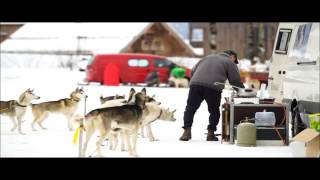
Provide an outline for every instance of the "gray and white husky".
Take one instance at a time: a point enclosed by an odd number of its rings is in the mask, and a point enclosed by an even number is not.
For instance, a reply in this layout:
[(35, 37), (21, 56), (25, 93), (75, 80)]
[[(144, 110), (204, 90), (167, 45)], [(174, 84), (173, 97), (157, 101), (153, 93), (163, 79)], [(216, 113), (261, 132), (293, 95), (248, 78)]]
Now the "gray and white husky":
[(33, 90), (32, 90), (29, 88), (20, 95), (18, 101), (14, 100), (6, 101), (0, 101), (0, 113), (1, 115), (9, 117), (12, 121), (14, 126), (13, 127), (10, 131), (14, 131), (18, 126), (18, 130), (19, 134), (26, 134), (22, 132), (21, 127), (22, 118), (23, 118), (26, 112), (27, 108), (27, 106), (29, 106), (32, 100), (39, 99), (40, 99), (40, 97), (34, 94)]
[(76, 88), (75, 90), (71, 92), (70, 97), (70, 98), (61, 99), (56, 101), (52, 101), (44, 102), (37, 104), (32, 104), (32, 112), (34, 119), (31, 125), (33, 131), (36, 131), (35, 127), (34, 129), (34, 124), (37, 123), (42, 129), (46, 129), (47, 128), (43, 127), (42, 122), (48, 117), (50, 113), (54, 113), (63, 114), (68, 120), (68, 127), (71, 132), (72, 130), (72, 118), (76, 111), (78, 107), (78, 105), (81, 99), (86, 96), (82, 88)]
[[(102, 156), (100, 147), (103, 141), (108, 137), (111, 130), (117, 131), (116, 129), (123, 131), (126, 142), (130, 156), (131, 155), (137, 156), (136, 149), (137, 133), (141, 123), (141, 119), (145, 108), (146, 95), (146, 91), (145, 87), (141, 92), (136, 93), (133, 87), (130, 91), (130, 96), (132, 99), (132, 103), (119, 106), (100, 108), (91, 111), (85, 115), (84, 120), (84, 128), (86, 133), (84, 145), (82, 151), (82, 156), (85, 156), (87, 145), (94, 132), (98, 130), (100, 135), (99, 139), (96, 143), (96, 148), (98, 156)], [(128, 137), (132, 135), (132, 138)]]

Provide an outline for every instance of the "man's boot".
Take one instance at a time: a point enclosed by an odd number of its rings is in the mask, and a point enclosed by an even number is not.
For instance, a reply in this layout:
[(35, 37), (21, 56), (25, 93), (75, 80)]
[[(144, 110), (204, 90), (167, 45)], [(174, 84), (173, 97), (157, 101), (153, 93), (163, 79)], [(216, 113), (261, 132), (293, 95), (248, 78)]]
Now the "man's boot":
[(207, 139), (207, 141), (218, 141), (219, 140), (214, 133), (214, 131), (212, 130), (208, 130)]
[(181, 141), (187, 141), (191, 139), (191, 127), (187, 127), (189, 128), (184, 128), (184, 133), (183, 134), (180, 138)]

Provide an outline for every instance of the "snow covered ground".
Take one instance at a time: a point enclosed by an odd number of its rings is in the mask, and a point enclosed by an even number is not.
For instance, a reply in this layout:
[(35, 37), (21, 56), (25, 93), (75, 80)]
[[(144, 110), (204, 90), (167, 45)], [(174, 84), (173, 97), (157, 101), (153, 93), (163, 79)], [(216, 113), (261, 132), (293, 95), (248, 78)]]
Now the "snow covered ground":
[[(147, 93), (151, 95), (155, 94), (158, 101), (162, 102), (162, 106), (172, 109), (177, 109), (176, 116), (177, 122), (169, 122), (157, 121), (152, 124), (153, 135), (161, 141), (150, 142), (146, 139), (138, 138), (137, 151), (140, 157), (292, 157), (289, 146), (272, 146), (240, 147), (235, 145), (218, 142), (207, 142), (205, 133), (208, 121), (207, 105), (204, 102), (196, 114), (192, 133), (192, 140), (188, 142), (182, 142), (178, 140), (182, 133), (183, 117), (184, 110), (188, 93), (188, 89), (163, 88), (147, 88)], [(35, 132), (31, 130), (32, 115), (29, 108), (21, 128), (28, 135), (20, 135), (16, 132), (11, 132), (12, 123), (7, 117), (1, 116), (1, 157), (78, 157), (78, 145), (73, 144), (73, 132), (68, 131), (67, 125), (67, 121), (62, 115), (51, 115), (43, 124), (49, 130), (42, 130), (37, 126), (38, 131)], [(42, 99), (33, 102), (38, 103), (45, 101), (56, 100), (68, 97), (71, 91), (77, 87), (78, 83), (83, 78), (83, 74), (77, 71), (71, 71), (63, 69), (23, 69), (1, 68), (1, 100), (6, 100), (17, 99), (22, 92), (28, 88), (34, 88), (34, 92)], [(119, 94), (123, 94), (127, 95), (131, 87), (127, 86), (112, 87), (93, 85), (83, 87), (88, 95), (87, 104), (87, 112), (99, 106), (99, 97), (102, 93), (105, 96)], [(101, 149), (105, 157), (130, 157), (127, 152), (113, 151), (109, 151), (105, 146)], [(87, 155), (94, 154), (97, 136), (93, 136), (88, 146)], [(84, 103), (81, 103), (78, 110), (79, 114), (84, 112)], [(218, 126), (218, 133), (220, 133), (221, 125), (221, 120)], [(140, 91), (142, 87), (135, 87), (136, 90)], [(225, 91), (222, 96), (226, 96), (229, 94)], [(106, 145), (107, 141), (103, 144)]]

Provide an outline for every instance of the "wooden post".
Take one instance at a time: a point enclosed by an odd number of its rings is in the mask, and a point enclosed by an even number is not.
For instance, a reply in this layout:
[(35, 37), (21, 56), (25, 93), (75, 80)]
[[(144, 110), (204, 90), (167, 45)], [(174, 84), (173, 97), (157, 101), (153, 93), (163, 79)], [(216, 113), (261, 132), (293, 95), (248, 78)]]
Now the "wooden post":
[(79, 134), (80, 132), (79, 137), (79, 157), (83, 157), (82, 152), (82, 143), (83, 129), (83, 118), (80, 118), (80, 129), (78, 130), (80, 130)]
[(87, 95), (85, 95), (84, 104), (84, 117), (82, 118), (80, 118), (80, 127), (79, 131), (80, 129), (79, 136), (79, 157), (83, 157), (84, 155), (82, 153), (82, 147), (83, 131), (84, 127), (83, 123), (84, 125), (84, 120), (86, 113), (86, 105)]

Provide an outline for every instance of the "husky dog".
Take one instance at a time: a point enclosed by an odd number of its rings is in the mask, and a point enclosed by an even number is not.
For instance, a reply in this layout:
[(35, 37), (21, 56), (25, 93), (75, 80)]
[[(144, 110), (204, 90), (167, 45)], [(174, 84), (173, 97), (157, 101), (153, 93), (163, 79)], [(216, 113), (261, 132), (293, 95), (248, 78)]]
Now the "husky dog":
[(127, 100), (125, 100), (125, 96), (121, 96), (115, 95), (117, 96), (112, 96), (104, 97), (100, 96), (100, 100), (101, 104), (100, 108), (108, 107), (119, 106), (123, 105), (127, 103)]
[(21, 129), (21, 125), (22, 119), (26, 112), (27, 108), (27, 106), (29, 106), (31, 101), (35, 99), (39, 99), (41, 98), (33, 93), (33, 92), (34, 91), (29, 88), (21, 94), (18, 101), (14, 100), (6, 101), (1, 101), (0, 104), (0, 114), (6, 116), (8, 116), (12, 121), (14, 125), (14, 127), (10, 130), (13, 131), (18, 127), (19, 134), (24, 134)]
[[(85, 156), (87, 146), (88, 142), (95, 131), (98, 130), (100, 134), (99, 140), (96, 143), (96, 148), (98, 156), (102, 156), (100, 147), (102, 143), (106, 138), (109, 134), (112, 128), (115, 130), (120, 128), (124, 133), (128, 149), (130, 155), (136, 156), (136, 145), (138, 128), (141, 123), (142, 114), (145, 107), (146, 95), (146, 90), (144, 87), (141, 92), (136, 93), (132, 87), (130, 93), (130, 98), (132, 99), (132, 103), (121, 106), (109, 107), (96, 109), (92, 111), (85, 115), (84, 128), (86, 132), (86, 136), (84, 144), (82, 151), (82, 156)], [(132, 148), (129, 137), (132, 133), (132, 140), (133, 146)], [(113, 127), (110, 125), (114, 123)]]
[[(116, 129), (116, 131), (112, 130), (110, 134), (109, 143), (109, 149), (111, 150), (115, 150), (118, 144), (118, 137), (120, 134), (121, 140), (121, 151), (125, 151), (124, 140), (124, 135), (122, 130)], [(153, 97), (147, 96), (146, 97), (146, 108), (147, 106), (147, 105), (152, 103), (153, 104), (158, 105), (162, 104), (154, 99), (155, 95), (151, 96)], [(130, 94), (128, 100), (131, 102), (129, 103), (133, 103), (132, 100), (132, 94)], [(143, 127), (145, 126), (141, 126), (141, 129), (142, 137), (144, 137), (143, 131)]]
[(47, 128), (43, 127), (42, 122), (48, 117), (50, 113), (57, 113), (65, 115), (65, 116), (68, 120), (68, 127), (71, 132), (72, 130), (72, 122), (71, 120), (73, 115), (74, 115), (80, 101), (84, 96), (86, 96), (82, 88), (81, 89), (77, 88), (70, 94), (70, 98), (61, 99), (56, 101), (50, 101), (37, 104), (32, 104), (32, 113), (34, 117), (34, 119), (31, 125), (33, 131), (36, 131), (35, 127), (34, 129), (34, 124), (37, 123), (42, 129), (46, 129)]
[[(151, 129), (151, 123), (158, 119), (166, 121), (175, 121), (174, 114), (177, 111), (175, 110), (171, 112), (169, 109), (160, 108), (162, 107), (158, 106), (162, 103), (158, 102), (154, 99), (155, 95), (151, 96), (153, 97), (147, 96), (146, 97), (146, 107), (143, 111), (143, 114), (140, 126), (141, 130), (141, 134), (143, 138), (144, 136), (143, 128), (146, 127), (147, 132), (147, 136), (151, 142), (156, 140), (153, 135)], [(110, 146), (110, 150), (115, 150), (117, 146), (118, 142), (118, 134), (113, 131), (112, 131), (109, 141)], [(122, 131), (117, 129), (116, 128), (117, 132), (120, 132), (121, 138), (121, 151), (125, 151), (125, 150)], [(132, 104), (132, 94), (130, 94), (129, 97), (128, 102)]]
[[(148, 137), (150, 141), (155, 141), (158, 139), (155, 139), (152, 133), (151, 128), (151, 123), (159, 119), (159, 120), (168, 121), (176, 121), (174, 114), (177, 110), (170, 111), (168, 107), (167, 109), (161, 107), (153, 102), (148, 102), (150, 103), (146, 103), (146, 107), (143, 111), (142, 119), (140, 125), (142, 131), (142, 127), (146, 127), (147, 133), (147, 137)], [(118, 143), (118, 134), (113, 133), (112, 132), (109, 140), (110, 146), (110, 150), (116, 150)], [(125, 151), (124, 145), (123, 143), (123, 139), (124, 138), (121, 138), (122, 143), (121, 146), (121, 151)], [(122, 136), (122, 131), (120, 131), (120, 135)], [(120, 130), (116, 129), (114, 130), (118, 131)]]
[[(154, 99), (155, 97), (155, 95), (151, 96), (153, 97), (147, 96), (146, 104), (147, 103), (146, 105), (150, 103), (157, 104), (155, 105), (159, 105), (162, 103), (160, 102), (159, 102)], [(147, 127), (148, 125), (144, 126), (142, 126), (141, 129), (141, 137), (144, 138), (145, 138), (144, 132), (145, 126), (147, 129), (151, 126)], [(151, 129), (150, 130), (151, 132)]]
[[(122, 96), (117, 94), (115, 96), (111, 96), (103, 97), (101, 94), (100, 99), (100, 103), (103, 104), (108, 101), (120, 99), (123, 100), (125, 99), (125, 95)], [(124, 104), (126, 102), (125, 100)]]
[[(121, 96), (117, 95), (113, 96), (103, 97), (101, 94), (100, 99), (101, 105), (97, 108), (104, 108), (108, 107), (121, 106), (126, 104), (127, 102), (127, 100), (125, 100), (125, 96)], [(77, 127), (76, 128), (80, 126), (80, 120), (81, 118), (84, 119), (84, 116), (78, 113), (73, 116), (72, 121), (73, 127)]]
[(141, 128), (142, 136), (143, 138), (143, 127), (146, 127), (147, 136), (149, 139), (149, 141), (156, 141), (159, 139), (154, 138), (151, 128), (151, 123), (159, 119), (159, 120), (168, 121), (176, 121), (174, 114), (176, 111), (177, 110), (170, 111), (169, 108), (166, 109), (155, 104), (151, 103), (148, 103), (147, 102), (146, 107), (143, 113), (143, 118)]

